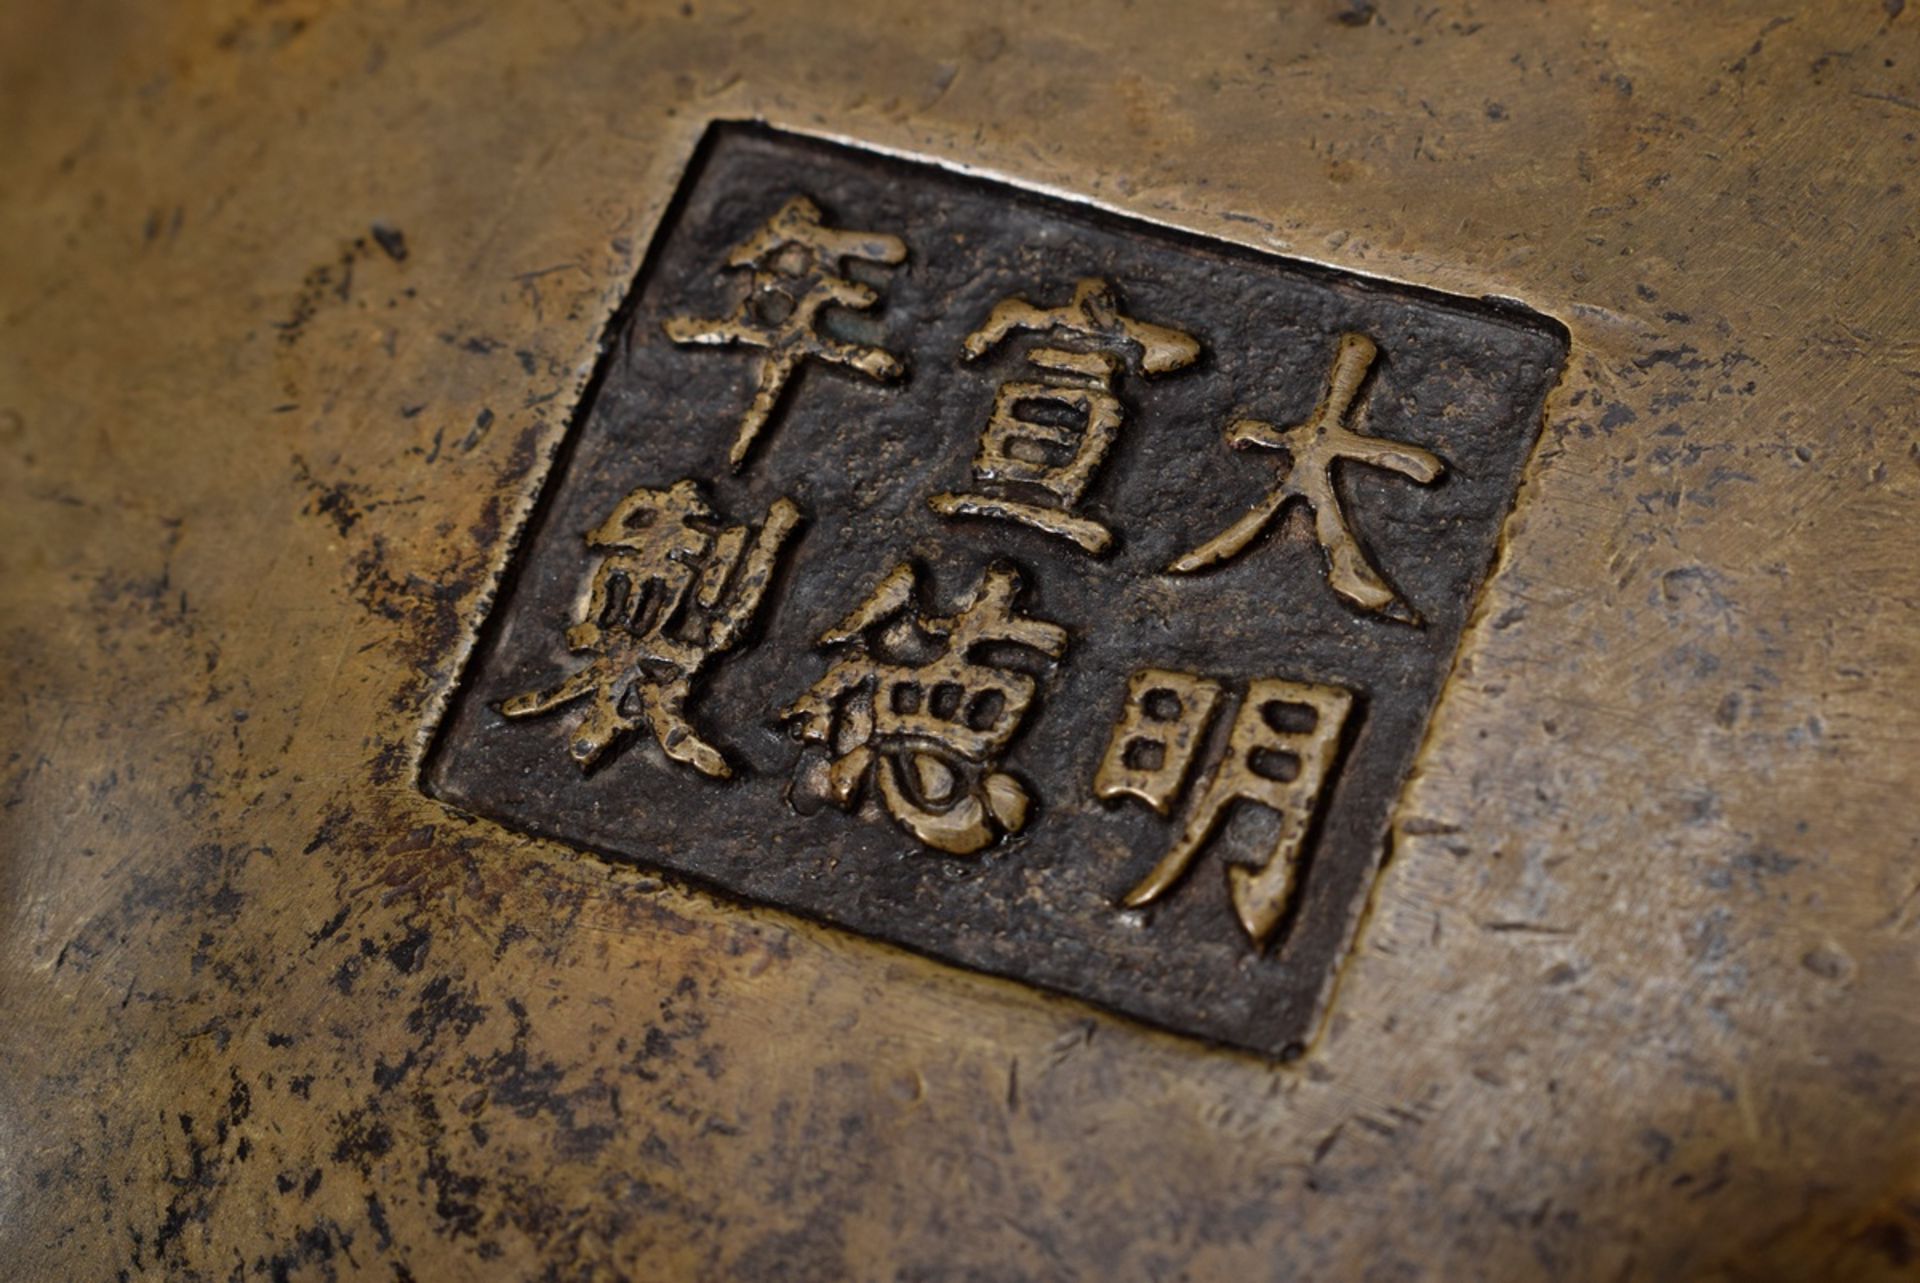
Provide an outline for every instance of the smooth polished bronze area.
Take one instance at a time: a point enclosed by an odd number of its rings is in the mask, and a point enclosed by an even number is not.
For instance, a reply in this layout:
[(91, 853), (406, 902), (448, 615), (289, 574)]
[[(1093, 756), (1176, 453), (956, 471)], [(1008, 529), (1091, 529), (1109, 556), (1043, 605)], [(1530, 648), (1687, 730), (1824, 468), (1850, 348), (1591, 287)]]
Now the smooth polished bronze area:
[(869, 0), (11, 1), (0, 5), (0, 1269), (6, 1281), (880, 1280), (1783, 1283), (1912, 1279), (1920, 1258), (1920, 878), (1919, 702), (1920, 10), (1896, 0), (1817, 4), (1359, 0), (884, 4)]

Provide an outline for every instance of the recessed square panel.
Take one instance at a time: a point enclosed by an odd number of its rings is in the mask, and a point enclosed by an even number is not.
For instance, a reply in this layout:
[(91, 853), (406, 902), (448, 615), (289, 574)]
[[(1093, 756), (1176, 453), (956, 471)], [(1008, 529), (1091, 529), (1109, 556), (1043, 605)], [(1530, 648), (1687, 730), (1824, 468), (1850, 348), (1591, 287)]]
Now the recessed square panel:
[(1387, 844), (1390, 819), (1495, 547), (1567, 346), (1559, 326), (1519, 309), (1382, 284), (1187, 235), (938, 168), (750, 126), (713, 128), (659, 233), (436, 743), (425, 782), (435, 797), (506, 824), (1208, 1039), (1285, 1057), (1308, 1038)]

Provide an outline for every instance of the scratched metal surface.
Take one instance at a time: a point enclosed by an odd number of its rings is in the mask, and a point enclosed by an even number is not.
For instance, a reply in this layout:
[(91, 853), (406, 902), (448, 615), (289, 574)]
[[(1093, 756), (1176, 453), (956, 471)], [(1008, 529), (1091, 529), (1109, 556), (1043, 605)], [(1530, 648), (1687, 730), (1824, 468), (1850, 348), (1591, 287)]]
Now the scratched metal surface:
[[(1079, 6), (685, 5), (59, 5), (34, 1), (0, 11), (0, 588), (8, 690), (0, 728), (0, 1257), (22, 1278), (1166, 1277), (1753, 1279), (1906, 1277), (1920, 1248), (1914, 1005), (1916, 600), (1915, 220), (1904, 185), (1920, 142), (1920, 46), (1902, 5), (1318, 5)], [(1310, 1054), (1281, 1069), (464, 819), (416, 788), (419, 760), (619, 300), (708, 121), (751, 118), (953, 163), (1225, 240), (1466, 297), (1509, 296), (1566, 324), (1572, 347), (1500, 557), (1395, 817), (1395, 853)]]

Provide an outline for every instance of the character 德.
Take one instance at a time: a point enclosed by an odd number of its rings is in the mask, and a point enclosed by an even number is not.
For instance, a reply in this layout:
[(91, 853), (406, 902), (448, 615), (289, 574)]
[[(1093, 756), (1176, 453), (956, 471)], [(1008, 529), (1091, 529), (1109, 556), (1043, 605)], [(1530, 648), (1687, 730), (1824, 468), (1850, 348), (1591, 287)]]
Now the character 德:
[(793, 793), (797, 804), (811, 795), (852, 810), (870, 778), (886, 811), (924, 844), (950, 854), (969, 855), (1025, 825), (1032, 800), (1022, 782), (999, 769), (999, 761), (1038, 692), (1035, 677), (997, 662), (994, 650), (1018, 646), (1055, 660), (1067, 650), (1067, 632), (1056, 624), (1015, 613), (1013, 602), (1022, 585), (1017, 571), (1002, 561), (989, 566), (969, 599), (954, 616), (930, 617), (918, 610), (915, 566), (901, 563), (841, 623), (818, 640), (843, 653), (808, 691), (783, 711), (803, 740), (826, 748), (829, 761), (806, 765)]

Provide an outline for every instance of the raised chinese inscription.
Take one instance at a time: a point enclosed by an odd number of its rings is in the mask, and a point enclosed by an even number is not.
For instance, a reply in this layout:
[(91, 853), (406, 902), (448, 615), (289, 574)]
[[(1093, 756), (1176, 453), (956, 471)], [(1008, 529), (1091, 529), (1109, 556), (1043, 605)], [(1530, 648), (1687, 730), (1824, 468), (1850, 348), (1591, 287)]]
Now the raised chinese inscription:
[(694, 482), (685, 479), (665, 491), (641, 488), (624, 498), (607, 519), (584, 536), (589, 548), (611, 549), (594, 572), (578, 621), (565, 633), (569, 649), (593, 656), (588, 664), (552, 688), (524, 693), (504, 700), (499, 709), (506, 717), (526, 717), (582, 700), (587, 710), (569, 729), (568, 752), (583, 769), (591, 769), (620, 737), (640, 726), (650, 729), (666, 756), (718, 779), (732, 774), (722, 753), (696, 734), (685, 714), (693, 683), (707, 663), (739, 642), (766, 591), (780, 547), (799, 522), (799, 510), (787, 499), (776, 500), (749, 548), (745, 525), (719, 523)]
[(966, 603), (951, 617), (929, 617), (915, 608), (916, 574), (912, 564), (896, 566), (844, 621), (820, 637), (820, 645), (844, 652), (818, 681), (782, 712), (803, 739), (826, 749), (827, 763), (803, 761), (804, 791), (848, 810), (858, 801), (863, 783), (872, 776), (886, 811), (927, 847), (965, 856), (1024, 826), (1031, 799), (1024, 785), (997, 765), (1034, 699), (1038, 684), (1033, 677), (992, 660), (994, 648), (1022, 648), (1056, 660), (1067, 650), (1066, 630), (1049, 622), (1018, 616), (1013, 605), (1021, 580), (1013, 566), (990, 565)]
[(909, 162), (747, 125), (711, 129), (655, 242), (434, 745), (424, 783), (437, 797), (503, 823), (1216, 1041), (1284, 1057), (1308, 1040), (1388, 842), (1393, 811), (1486, 573), (1566, 348), (1559, 328), (1529, 313), (1346, 277)]
[(823, 312), (829, 308), (873, 309), (881, 297), (873, 286), (841, 276), (841, 264), (848, 259), (895, 265), (907, 257), (904, 241), (892, 235), (834, 230), (822, 225), (820, 209), (806, 196), (794, 196), (727, 256), (725, 267), (752, 273), (745, 295), (730, 315), (716, 320), (674, 315), (662, 322), (663, 331), (676, 343), (744, 346), (764, 350), (756, 361), (751, 401), (736, 427), (727, 462), (736, 470), (742, 467), (761, 430), (775, 413), (798, 366), (808, 358), (852, 369), (879, 382), (897, 381), (906, 373), (903, 365), (892, 353), (877, 345), (841, 341), (822, 333)]
[(1385, 612), (1399, 604), (1392, 589), (1369, 563), (1349, 525), (1334, 484), (1334, 464), (1349, 461), (1392, 470), (1421, 483), (1432, 483), (1445, 468), (1438, 456), (1415, 445), (1365, 436), (1345, 426), (1359, 388), (1378, 352), (1372, 340), (1360, 333), (1340, 336), (1324, 398), (1307, 421), (1284, 430), (1255, 419), (1241, 419), (1228, 428), (1227, 439), (1234, 448), (1258, 447), (1286, 452), (1279, 481), (1262, 500), (1227, 529), (1172, 563), (1172, 571), (1189, 574), (1239, 554), (1297, 498), (1312, 511), (1315, 537), (1328, 559), (1331, 589), (1364, 609)]
[(1113, 287), (1105, 279), (1089, 278), (1078, 282), (1069, 305), (1040, 310), (1018, 295), (1000, 303), (962, 345), (963, 358), (976, 361), (1017, 331), (1034, 331), (1050, 340), (1027, 354), (1037, 377), (1001, 383), (973, 465), (974, 480), (1003, 493), (940, 493), (929, 500), (932, 509), (946, 516), (996, 517), (1021, 522), (1071, 541), (1090, 554), (1106, 553), (1115, 540), (1105, 524), (1074, 511), (1117, 438), (1125, 411), (1112, 386), (1127, 353), (1142, 376), (1165, 374), (1192, 365), (1200, 353), (1198, 342), (1181, 331), (1136, 320), (1121, 313)]
[[(1333, 766), (1343, 728), (1353, 703), (1352, 693), (1334, 686), (1266, 679), (1251, 682), (1227, 740), (1198, 795), (1176, 843), (1124, 900), (1132, 908), (1151, 904), (1178, 883), (1238, 802), (1264, 806), (1281, 818), (1270, 854), (1258, 866), (1232, 865), (1227, 871), (1234, 909), (1245, 932), (1256, 943), (1264, 943), (1286, 911), (1298, 861)], [(1102, 799), (1134, 794), (1165, 814), (1195, 747), (1206, 730), (1220, 686), (1191, 675), (1146, 670), (1130, 684), (1128, 702), (1094, 786)], [(1144, 746), (1179, 768), (1148, 773), (1144, 782), (1125, 763)], [(1149, 706), (1157, 699), (1171, 699), (1172, 709), (1158, 716)], [(1164, 734), (1144, 734), (1150, 720), (1168, 723)]]

